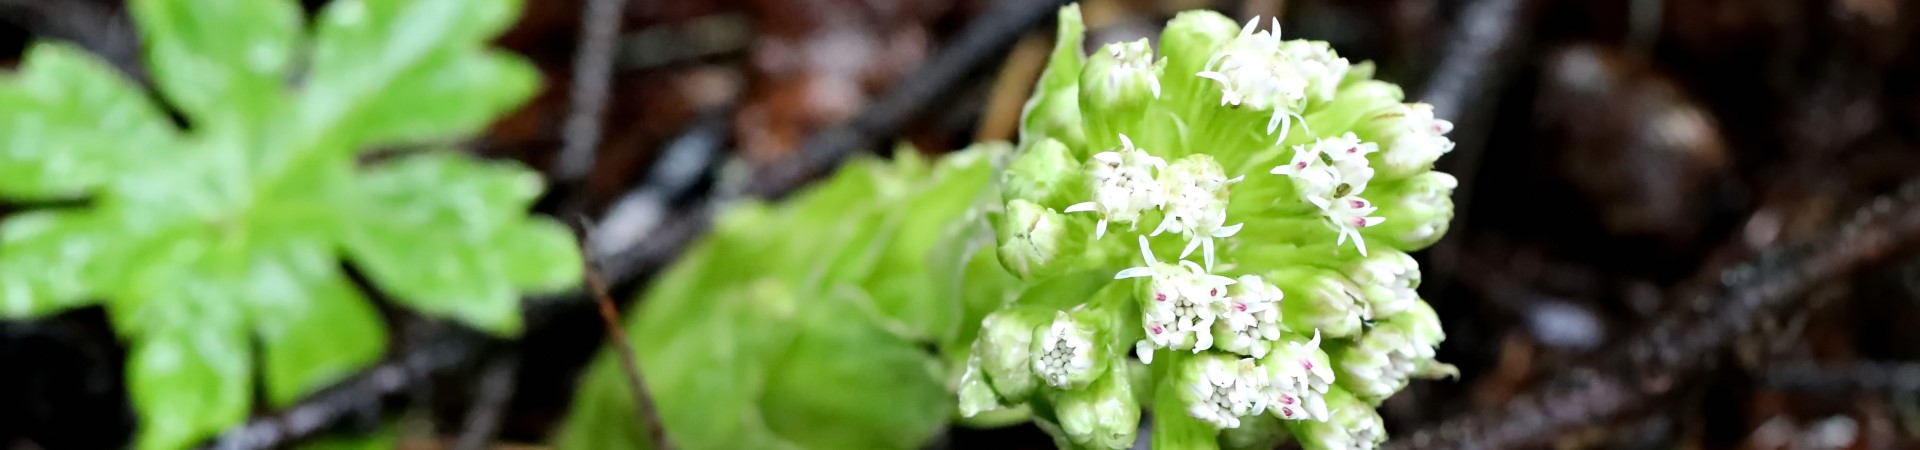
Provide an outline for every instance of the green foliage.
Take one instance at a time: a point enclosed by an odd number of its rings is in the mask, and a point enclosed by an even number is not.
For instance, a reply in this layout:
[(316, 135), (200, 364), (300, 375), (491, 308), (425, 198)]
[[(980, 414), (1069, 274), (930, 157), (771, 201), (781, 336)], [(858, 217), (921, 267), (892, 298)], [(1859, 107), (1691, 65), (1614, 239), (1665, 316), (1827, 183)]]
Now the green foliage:
[[(957, 373), (946, 357), (925, 350), (929, 345), (955, 353), (974, 337), (981, 318), (1010, 299), (1015, 281), (998, 266), (982, 206), (998, 203), (992, 187), (994, 160), (1007, 153), (1004, 146), (981, 146), (930, 162), (903, 151), (890, 162), (873, 159), (856, 161), (822, 184), (777, 207), (748, 203), (723, 213), (714, 231), (652, 285), (626, 326), (670, 439), (684, 449), (915, 449), (946, 424), (953, 408), (949, 384)], [(563, 449), (646, 448), (647, 442), (636, 421), (621, 369), (608, 349), (590, 367), (559, 440)]]
[[(438, 146), (477, 131), (533, 94), (539, 79), (531, 65), (485, 45), (518, 14), (518, 0), (337, 0), (308, 25), (292, 0), (135, 0), (130, 3), (159, 95), (181, 112), (187, 127), (176, 127), (149, 97), (96, 59), (66, 45), (41, 43), (29, 49), (18, 72), (0, 83), (0, 199), (81, 205), (19, 212), (0, 222), (0, 318), (29, 318), (96, 303), (105, 304), (116, 329), (131, 345), (127, 382), (141, 419), (139, 448), (183, 448), (245, 418), (252, 404), (256, 365), (268, 404), (283, 405), (365, 366), (380, 355), (385, 341), (381, 319), (340, 268), (345, 259), (399, 304), (503, 335), (518, 332), (517, 300), (520, 291), (555, 291), (575, 284), (582, 267), (569, 231), (551, 220), (528, 217), (525, 211), (544, 185), (536, 173), (510, 164), (477, 161)], [(374, 163), (359, 163), (364, 149), (407, 145), (432, 148)]]

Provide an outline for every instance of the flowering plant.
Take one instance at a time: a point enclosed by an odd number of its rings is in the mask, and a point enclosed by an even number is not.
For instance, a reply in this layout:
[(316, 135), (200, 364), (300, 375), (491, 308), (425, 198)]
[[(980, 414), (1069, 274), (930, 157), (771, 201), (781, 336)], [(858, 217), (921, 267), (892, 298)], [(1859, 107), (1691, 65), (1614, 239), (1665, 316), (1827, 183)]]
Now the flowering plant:
[(1415, 378), (1451, 374), (1454, 368), (1433, 359), (1442, 334), (1436, 313), (1416, 295), (1421, 272), (1408, 253), (1438, 241), (1452, 216), (1453, 177), (1430, 168), (1451, 147), (1449, 122), (1435, 118), (1429, 105), (1405, 102), (1396, 85), (1371, 79), (1371, 64), (1351, 64), (1322, 41), (1281, 40), (1277, 21), (1264, 31), (1258, 18), (1243, 25), (1208, 10), (1176, 15), (1160, 37), (1159, 56), (1146, 40), (1107, 44), (1089, 56), (1081, 53), (1084, 30), (1076, 5), (1061, 9), (1056, 48), (1023, 115), (1018, 153), (999, 178), (1004, 208), (993, 219), (1001, 265), (1032, 287), (1091, 277), (1103, 281), (1081, 291), (1049, 290), (1047, 295), (1025, 295), (984, 317), (958, 388), (961, 416), (1027, 408), (1063, 447), (1128, 448), (1135, 442), (1143, 403), (1151, 404), (1154, 448), (1269, 447), (1290, 434), (1308, 448), (1372, 448), (1386, 439), (1374, 407)]

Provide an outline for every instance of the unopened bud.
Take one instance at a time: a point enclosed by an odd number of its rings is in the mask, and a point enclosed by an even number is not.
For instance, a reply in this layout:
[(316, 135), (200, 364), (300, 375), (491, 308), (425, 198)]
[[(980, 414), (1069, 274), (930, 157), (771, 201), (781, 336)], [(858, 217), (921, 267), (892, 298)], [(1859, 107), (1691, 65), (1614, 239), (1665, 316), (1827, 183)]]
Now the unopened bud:
[(1417, 263), (1409, 254), (1390, 248), (1377, 248), (1365, 258), (1353, 264), (1346, 270), (1349, 278), (1359, 289), (1370, 313), (1370, 319), (1377, 320), (1393, 316), (1413, 307), (1418, 301), (1417, 289), (1422, 277)]
[(1024, 199), (1013, 199), (1007, 203), (1005, 212), (994, 220), (998, 244), (996, 255), (1009, 272), (1024, 279), (1038, 279), (1060, 273), (1070, 268), (1075, 258), (1086, 245), (1088, 232), (1061, 213)]
[[(1138, 127), (1150, 103), (1162, 95), (1160, 81), (1164, 60), (1157, 60), (1148, 41), (1144, 38), (1136, 41), (1107, 44), (1089, 58), (1080, 78), (1080, 104), (1087, 128), (1088, 143), (1095, 148), (1106, 148), (1118, 145), (1117, 136), (1122, 133), (1135, 133), (1136, 137), (1149, 138), (1141, 133), (1155, 127)], [(1160, 141), (1149, 139), (1148, 143)]]
[(1163, 30), (1159, 41), (1162, 55), (1168, 60), (1162, 81), (1167, 94), (1186, 100), (1183, 113), (1189, 117), (1197, 117), (1201, 107), (1211, 106), (1210, 102), (1203, 100), (1219, 93), (1213, 82), (1194, 75), (1204, 70), (1212, 55), (1240, 32), (1242, 26), (1219, 12), (1204, 9), (1184, 11), (1174, 16)]
[(1267, 414), (1261, 414), (1241, 418), (1240, 427), (1221, 430), (1219, 438), (1219, 445), (1222, 450), (1270, 450), (1278, 447), (1291, 436), (1281, 419)]
[(1452, 366), (1434, 361), (1435, 349), (1444, 338), (1438, 318), (1424, 301), (1416, 301), (1407, 312), (1380, 321), (1363, 336), (1351, 343), (1333, 351), (1339, 375), (1339, 384), (1364, 401), (1376, 404), (1404, 388), (1412, 377), (1432, 377), (1458, 373)]
[(1392, 184), (1392, 188), (1382, 187), (1379, 194), (1369, 193), (1369, 197), (1377, 199), (1377, 215), (1385, 218), (1383, 223), (1359, 231), (1369, 242), (1379, 242), (1386, 246), (1408, 252), (1419, 250), (1435, 243), (1445, 234), (1453, 217), (1452, 191), (1458, 184), (1455, 178), (1443, 172), (1426, 172)]
[(1005, 198), (1027, 200), (1050, 209), (1059, 210), (1080, 202), (1090, 196), (1088, 175), (1083, 163), (1076, 159), (1069, 148), (1058, 140), (1047, 138), (1032, 145), (1014, 159), (1004, 172), (1002, 186)]
[(979, 365), (989, 384), (1007, 403), (1026, 401), (1038, 385), (1032, 369), (1032, 342), (1034, 331), (1046, 317), (1047, 311), (1037, 308), (1013, 306), (989, 314), (982, 322), (982, 327), (973, 347), (974, 357), (979, 359)]
[(1044, 138), (1057, 139), (1073, 148), (1085, 146), (1085, 132), (1079, 105), (1079, 77), (1086, 61), (1082, 51), (1085, 30), (1079, 6), (1076, 2), (1060, 8), (1054, 48), (1034, 92), (1022, 109), (1020, 135), (1021, 142), (1034, 142)]
[(1055, 411), (1061, 430), (1070, 441), (1084, 448), (1125, 449), (1133, 446), (1139, 426), (1141, 408), (1133, 392), (1133, 388), (1122, 367), (1114, 367), (1107, 375), (1099, 378), (1084, 389), (1060, 391), (1054, 401)]
[(1275, 272), (1269, 279), (1284, 292), (1289, 293), (1281, 311), (1282, 323), (1290, 330), (1296, 333), (1308, 333), (1316, 330), (1330, 338), (1339, 338), (1358, 334), (1368, 313), (1360, 291), (1343, 274), (1318, 267), (1288, 267)]
[(970, 418), (982, 413), (1005, 408), (1001, 400), (988, 383), (982, 368), (979, 355), (975, 354), (969, 358), (968, 364), (959, 382), (958, 395), (958, 407), (961, 417)]

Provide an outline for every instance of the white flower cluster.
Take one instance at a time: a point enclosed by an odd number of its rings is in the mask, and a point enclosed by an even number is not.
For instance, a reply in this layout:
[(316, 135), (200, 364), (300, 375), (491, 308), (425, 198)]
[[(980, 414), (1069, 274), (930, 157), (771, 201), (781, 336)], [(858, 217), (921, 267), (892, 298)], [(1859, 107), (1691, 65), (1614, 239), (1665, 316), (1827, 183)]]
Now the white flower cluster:
[(1244, 417), (1266, 412), (1284, 420), (1327, 422), (1331, 416), (1326, 396), (1332, 385), (1334, 374), (1329, 362), (1319, 352), (1320, 337), (1316, 334), (1311, 340), (1304, 342), (1291, 342), (1283, 349), (1277, 349), (1272, 358), (1234, 358), (1215, 355), (1194, 360), (1193, 375), (1183, 380), (1190, 415), (1221, 428), (1237, 428)]
[(1308, 100), (1325, 101), (1333, 99), (1350, 66), (1349, 62), (1335, 53), (1327, 43), (1303, 41), (1282, 42), (1278, 18), (1272, 19), (1271, 30), (1256, 31), (1258, 20), (1257, 16), (1243, 27), (1239, 36), (1232, 40), (1196, 75), (1219, 83), (1222, 90), (1221, 105), (1246, 106), (1255, 110), (1273, 111), (1266, 130), (1270, 135), (1279, 129), (1279, 140), (1283, 142), (1288, 134), (1289, 118), (1301, 118), (1300, 111)]
[(1263, 413), (1268, 409), (1270, 385), (1266, 370), (1258, 366), (1254, 359), (1205, 358), (1196, 361), (1200, 366), (1197, 375), (1184, 387), (1192, 400), (1188, 406), (1190, 415), (1220, 428), (1237, 428), (1240, 424), (1240, 418)]
[(1361, 196), (1376, 172), (1368, 165), (1367, 155), (1377, 151), (1377, 144), (1360, 141), (1351, 131), (1341, 136), (1295, 146), (1293, 157), (1289, 163), (1272, 169), (1271, 174), (1285, 175), (1293, 178), (1302, 199), (1321, 209), (1324, 218), (1340, 232), (1337, 244), (1343, 244), (1351, 238), (1362, 256), (1367, 255), (1366, 247), (1358, 229), (1380, 224), (1385, 218), (1371, 216), (1378, 208)]
[(1098, 153), (1092, 156), (1094, 163), (1090, 174), (1094, 185), (1093, 200), (1068, 206), (1063, 212), (1095, 212), (1099, 217), (1095, 235), (1097, 239), (1103, 236), (1109, 222), (1130, 225), (1137, 221), (1141, 215), (1150, 210), (1160, 209), (1166, 202), (1166, 193), (1160, 182), (1155, 179), (1155, 171), (1166, 167), (1165, 161), (1135, 147), (1131, 140), (1123, 134), (1118, 137), (1124, 146), (1118, 150)]
[(1139, 240), (1144, 262), (1144, 266), (1125, 269), (1116, 274), (1116, 279), (1150, 277), (1149, 283), (1150, 299), (1143, 305), (1142, 324), (1147, 338), (1136, 343), (1136, 351), (1142, 362), (1151, 363), (1154, 349), (1189, 350), (1198, 353), (1213, 346), (1212, 325), (1227, 308), (1229, 287), (1237, 282), (1233, 279), (1208, 273), (1204, 268), (1190, 261), (1181, 260), (1178, 265), (1161, 263), (1154, 256), (1144, 235)]
[(1242, 275), (1234, 286), (1230, 287), (1228, 300), (1214, 327), (1218, 347), (1224, 350), (1257, 358), (1264, 357), (1280, 337), (1282, 326), (1280, 322), (1280, 303), (1285, 295), (1279, 288), (1254, 275)]
[(1329, 416), (1325, 395), (1331, 387), (1335, 376), (1330, 361), (1315, 356), (1321, 355), (1319, 347), (1322, 338), (1317, 331), (1311, 340), (1304, 343), (1291, 341), (1285, 349), (1278, 349), (1272, 358), (1265, 359), (1265, 365), (1273, 380), (1269, 390), (1269, 397), (1276, 415), (1282, 419), (1326, 421)]
[(1128, 136), (1119, 134), (1122, 148), (1093, 155), (1094, 164), (1090, 173), (1093, 186), (1093, 200), (1068, 206), (1064, 212), (1093, 212), (1099, 215), (1094, 239), (1103, 238), (1109, 223), (1134, 225), (1147, 211), (1163, 210), (1163, 219), (1150, 235), (1156, 236), (1169, 231), (1186, 236), (1190, 242), (1180, 256), (1184, 258), (1197, 249), (1203, 249), (1206, 267), (1210, 269), (1213, 263), (1214, 240), (1233, 236), (1241, 229), (1241, 224), (1225, 225), (1228, 187), (1244, 177), (1227, 178), (1219, 164), (1206, 155), (1194, 155), (1178, 160), (1170, 167), (1164, 160), (1136, 147)]

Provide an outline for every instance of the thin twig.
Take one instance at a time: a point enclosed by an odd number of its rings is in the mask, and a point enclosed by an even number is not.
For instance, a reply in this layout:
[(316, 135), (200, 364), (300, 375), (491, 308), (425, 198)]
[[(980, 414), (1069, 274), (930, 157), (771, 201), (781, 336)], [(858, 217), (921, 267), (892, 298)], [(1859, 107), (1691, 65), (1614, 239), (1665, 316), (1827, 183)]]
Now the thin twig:
[(601, 125), (610, 89), (612, 68), (616, 54), (618, 34), (627, 0), (587, 0), (582, 12), (579, 45), (575, 55), (569, 95), (570, 109), (563, 125), (562, 136), (563, 144), (559, 157), (556, 177), (560, 183), (578, 184), (587, 177), (595, 164), (596, 152), (602, 137)]
[(635, 352), (621, 322), (616, 305), (608, 293), (608, 287), (597, 269), (589, 267), (585, 274), (585, 281), (597, 304), (599, 315), (603, 321), (611, 345), (613, 345), (624, 373), (636, 412), (636, 418), (652, 444), (649, 448), (660, 450), (669, 450), (673, 448), (663, 429), (661, 420), (656, 411), (637, 361)]
[(504, 411), (512, 398), (519, 360), (515, 351), (510, 350), (493, 357), (483, 369), (475, 393), (475, 399), (469, 410), (463, 431), (452, 448), (456, 450), (486, 450), (497, 435)]
[(1693, 375), (1715, 363), (1718, 355), (1738, 338), (1751, 332), (1759, 321), (1795, 304), (1811, 286), (1907, 251), (1920, 244), (1920, 181), (1908, 182), (1896, 195), (1877, 199), (1859, 211), (1853, 219), (1820, 237), (1790, 246), (1773, 246), (1744, 263), (1719, 272), (1719, 291), (1697, 296), (1586, 366), (1569, 370), (1544, 386), (1517, 397), (1496, 411), (1457, 417), (1439, 425), (1411, 433), (1392, 443), (1389, 448), (1507, 448), (1536, 443), (1578, 426), (1611, 419), (1666, 398)]

